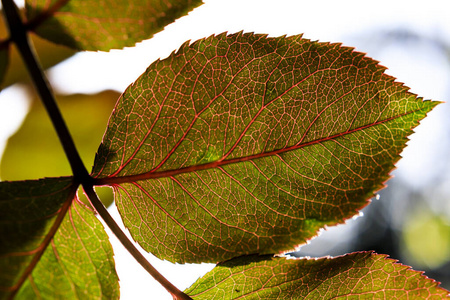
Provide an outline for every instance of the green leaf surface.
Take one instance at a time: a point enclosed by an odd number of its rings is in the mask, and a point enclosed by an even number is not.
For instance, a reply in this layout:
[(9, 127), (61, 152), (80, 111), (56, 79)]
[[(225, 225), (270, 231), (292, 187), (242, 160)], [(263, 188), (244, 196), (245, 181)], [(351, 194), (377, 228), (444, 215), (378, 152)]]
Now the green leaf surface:
[[(71, 169), (44, 106), (35, 95), (30, 110), (20, 129), (8, 140), (0, 165), (0, 175), (3, 180), (15, 180), (34, 179), (46, 177), (54, 177), (71, 174)], [(120, 94), (113, 91), (105, 91), (100, 93), (91, 95), (82, 94), (68, 95), (56, 95), (57, 101), (76, 144), (78, 150), (86, 166), (92, 166), (95, 152), (104, 132), (109, 117)]]
[(231, 35), (222, 34), (186, 44), (166, 59), (154, 63), (119, 99), (94, 162), (93, 174), (97, 179), (96, 183), (113, 185), (118, 209), (133, 237), (144, 249), (172, 262), (219, 262), (241, 255), (254, 253), (267, 254), (291, 250), (315, 236), (320, 228), (342, 222), (356, 214), (383, 185), (414, 127), (438, 103), (419, 99), (391, 77), (384, 74), (384, 68), (362, 54), (337, 44), (312, 42), (299, 36), (272, 38), (260, 35), (238, 33)]
[(92, 212), (77, 200), (73, 201), (78, 186), (69, 178), (50, 178), (33, 181), (11, 182), (0, 182), (0, 299), (8, 299), (16, 293), (15, 299), (119, 299), (118, 277), (115, 271), (112, 248), (102, 225)]
[(153, 0), (137, 0), (131, 2), (127, 0), (99, 1), (71, 0), (35, 0), (31, 1), (27, 0), (26, 5), (28, 19), (37, 34), (51, 41), (79, 50), (101, 50), (105, 51), (133, 46), (138, 42), (152, 37), (155, 33), (160, 31), (166, 26), (196, 7), (202, 4), (202, 0), (169, 0), (165, 1)]
[(0, 299), (8, 298), (11, 293), (15, 293), (25, 279), (34, 267), (55, 233), (75, 194), (76, 188), (71, 178), (54, 178), (34, 181), (12, 182), (0, 182)]
[(112, 247), (101, 223), (90, 210), (78, 201), (74, 201), (54, 238), (43, 255), (39, 263), (28, 278), (17, 295), (17, 299), (119, 299), (119, 281), (115, 269)]
[(397, 263), (391, 259), (387, 259), (385, 255), (380, 255), (369, 252), (361, 252), (333, 258), (307, 259), (287, 259), (283, 257), (256, 256), (237, 258), (219, 265), (197, 281), (185, 292), (194, 299), (437, 299), (449, 298), (448, 291), (440, 288), (434, 280), (428, 278), (404, 265)]

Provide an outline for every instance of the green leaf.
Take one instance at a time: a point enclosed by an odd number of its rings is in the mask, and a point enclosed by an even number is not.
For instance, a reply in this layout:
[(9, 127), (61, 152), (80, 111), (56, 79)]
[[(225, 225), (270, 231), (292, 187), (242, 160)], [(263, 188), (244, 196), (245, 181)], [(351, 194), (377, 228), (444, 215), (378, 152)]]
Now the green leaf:
[(337, 44), (312, 42), (299, 36), (272, 38), (260, 35), (238, 33), (230, 36), (222, 34), (197, 41), (191, 45), (187, 43), (165, 60), (155, 62), (119, 99), (96, 157), (93, 172), (98, 184), (109, 184), (113, 186), (119, 211), (132, 236), (145, 249), (161, 258), (176, 262), (216, 262), (251, 253), (269, 254), (291, 250), (315, 236), (320, 228), (339, 223), (355, 215), (383, 185), (399, 156), (412, 129), (438, 103), (419, 99), (391, 77), (384, 74), (384, 68), (362, 54)]
[(34, 267), (55, 233), (61, 221), (68, 209), (77, 189), (70, 178), (54, 178), (35, 181), (11, 182), (0, 182), (0, 299), (8, 298), (9, 294), (16, 291)]
[[(9, 139), (2, 158), (0, 168), (0, 175), (3, 180), (15, 180), (34, 179), (46, 177), (54, 177), (71, 174), (71, 169), (46, 111), (40, 100), (35, 96), (30, 110), (20, 129)], [(101, 139), (111, 112), (120, 94), (113, 91), (105, 91), (100, 93), (92, 95), (78, 94), (65, 96), (60, 94), (56, 96), (60, 108), (63, 114), (85, 165), (92, 166), (95, 152)]]
[(448, 291), (438, 287), (436, 282), (428, 278), (404, 265), (397, 263), (391, 259), (387, 259), (385, 255), (380, 255), (369, 252), (360, 252), (334, 258), (306, 259), (287, 259), (283, 257), (254, 256), (238, 258), (219, 265), (197, 281), (185, 292), (194, 299), (338, 299), (401, 299), (442, 299), (449, 296)]
[(50, 1), (44, 0), (31, 1), (26, 0), (27, 15), (31, 25), (37, 34), (51, 41), (79, 50), (101, 50), (105, 51), (133, 46), (144, 39), (148, 39), (178, 18), (186, 14), (191, 10), (201, 4), (202, 0), (170, 0), (166, 1), (152, 0), (140, 0), (131, 2), (127, 0), (117, 0), (104, 2), (80, 0), (54, 0)]
[(17, 299), (119, 299), (119, 281), (115, 269), (112, 247), (101, 223), (91, 211), (77, 201), (72, 205), (53, 240), (46, 250), (37, 266), (17, 295)]
[(91, 211), (74, 199), (77, 186), (70, 178), (48, 178), (43, 180), (16, 182), (0, 182), (0, 299), (7, 299), (16, 294), (16, 299), (119, 299), (118, 277), (115, 271), (112, 248), (101, 223)]

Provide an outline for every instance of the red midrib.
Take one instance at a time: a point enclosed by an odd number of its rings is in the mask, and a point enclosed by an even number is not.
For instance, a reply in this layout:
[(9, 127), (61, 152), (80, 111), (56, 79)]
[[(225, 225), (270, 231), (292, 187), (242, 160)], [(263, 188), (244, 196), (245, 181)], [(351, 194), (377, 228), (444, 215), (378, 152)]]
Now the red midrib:
[(161, 171), (157, 172), (147, 172), (141, 174), (117, 177), (98, 178), (94, 180), (94, 185), (105, 185), (125, 183), (133, 182), (141, 180), (163, 178), (181, 174), (204, 170), (211, 169), (230, 164), (248, 161), (279, 154), (299, 149), (331, 140), (378, 125), (382, 124), (401, 117), (421, 110), (423, 109), (417, 109), (417, 110), (401, 114), (379, 121), (356, 128), (340, 133), (315, 140), (280, 149), (262, 153), (255, 154), (243, 157), (229, 159), (227, 160), (221, 160), (205, 164), (186, 167), (174, 170)]

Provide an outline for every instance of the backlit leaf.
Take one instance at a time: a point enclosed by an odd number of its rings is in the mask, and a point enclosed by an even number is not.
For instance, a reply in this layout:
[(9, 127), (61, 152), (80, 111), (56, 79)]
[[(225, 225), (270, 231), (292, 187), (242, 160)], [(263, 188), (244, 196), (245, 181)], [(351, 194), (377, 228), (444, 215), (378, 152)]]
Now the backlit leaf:
[(384, 68), (362, 54), (336, 44), (312, 42), (299, 36), (271, 38), (262, 35), (240, 34), (228, 35), (223, 34), (198, 41), (191, 45), (187, 43), (165, 60), (155, 62), (119, 99), (94, 162), (93, 174), (97, 179), (96, 183), (113, 185), (119, 211), (134, 238), (145, 249), (161, 258), (176, 262), (215, 262), (250, 253), (268, 254), (291, 250), (311, 238), (325, 225), (333, 225), (351, 217), (361, 209), (388, 178), (412, 129), (438, 103), (419, 99), (391, 77), (384, 74)]
[(113, 257), (113, 251), (103, 226), (91, 211), (78, 202), (74, 201), (57, 233), (43, 255), (40, 261), (17, 295), (17, 299), (119, 299), (119, 284)]
[[(30, 111), (18, 131), (9, 139), (0, 163), (0, 177), (4, 180), (18, 180), (33, 179), (71, 174), (71, 169), (45, 109), (37, 97), (32, 102)], [(114, 91), (103, 91), (103, 92), (91, 95), (82, 94), (66, 95), (56, 95), (60, 107), (82, 159), (86, 166), (92, 166), (95, 152), (101, 139), (111, 112), (120, 94)], [(96, 189), (103, 203), (108, 207), (113, 200), (111, 189)], [(79, 194), (85, 204), (89, 203), (83, 194)]]
[(334, 258), (306, 259), (287, 259), (283, 257), (256, 256), (239, 258), (219, 265), (196, 282), (185, 292), (195, 299), (442, 299), (449, 296), (447, 291), (437, 286), (436, 282), (430, 279), (404, 265), (397, 263), (391, 259), (387, 259), (385, 255), (380, 255), (368, 252), (360, 252)]
[(40, 180), (17, 182), (0, 182), (0, 299), (8, 299), (16, 293), (15, 299), (118, 299), (119, 295), (118, 277), (115, 271), (112, 248), (102, 225), (91, 211), (74, 199), (77, 185), (73, 183), (72, 178), (52, 178)]
[[(15, 180), (34, 179), (46, 177), (53, 177), (71, 174), (71, 169), (44, 107), (36, 95), (32, 103), (30, 111), (19, 130), (9, 139), (0, 166), (0, 175), (3, 180)], [(86, 166), (92, 166), (95, 152), (104, 132), (109, 117), (120, 94), (113, 91), (106, 91), (91, 95), (82, 94), (66, 95), (56, 95), (57, 100), (82, 158)]]
[(34, 181), (12, 182), (0, 182), (0, 299), (8, 298), (9, 294), (16, 291), (37, 263), (39, 258), (54, 235), (75, 194), (76, 188), (70, 177), (60, 179), (47, 179)]
[(35, 0), (31, 1), (26, 0), (27, 15), (32, 27), (37, 34), (51, 41), (79, 50), (107, 50), (133, 46), (138, 42), (151, 37), (157, 32), (161, 31), (164, 27), (202, 3), (201, 0), (169, 0), (165, 1), (153, 0), (137, 0), (131, 2), (127, 0), (99, 1), (73, 0)]

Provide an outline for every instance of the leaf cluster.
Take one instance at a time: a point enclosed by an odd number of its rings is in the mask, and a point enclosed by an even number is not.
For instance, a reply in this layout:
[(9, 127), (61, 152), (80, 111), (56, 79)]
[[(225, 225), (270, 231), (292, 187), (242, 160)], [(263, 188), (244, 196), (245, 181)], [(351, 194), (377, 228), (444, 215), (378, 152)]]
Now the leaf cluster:
[[(0, 78), (4, 87), (25, 79), (15, 46), (22, 57), (43, 102), (34, 102), (31, 114), (20, 131), (10, 142), (1, 165), (2, 177), (13, 181), (0, 182), (0, 299), (60, 298), (119, 299), (119, 281), (115, 268), (112, 248), (105, 230), (95, 214), (99, 214), (139, 263), (177, 299), (297, 298), (318, 299), (343, 297), (394, 298), (445, 298), (450, 294), (434, 281), (380, 254), (369, 252), (352, 253), (336, 258), (300, 259), (282, 255), (313, 239), (322, 228), (341, 223), (357, 214), (384, 185), (412, 131), (439, 102), (424, 101), (385, 73), (384, 68), (371, 58), (342, 45), (309, 41), (300, 35), (274, 38), (252, 33), (219, 34), (184, 44), (167, 58), (153, 63), (122, 95), (106, 92), (92, 96), (58, 97), (61, 109), (80, 113), (63, 119), (29, 45), (30, 36), (46, 69), (78, 51), (104, 51), (132, 47), (202, 3), (196, 0), (157, 1), (153, 0), (96, 2), (78, 0), (26, 1), (25, 9), (20, 14), (11, 0), (2, 0), (10, 33), (0, 43)], [(162, 259), (177, 263), (217, 262), (216, 267), (182, 293), (163, 277), (143, 258), (110, 217), (93, 187), (110, 186), (114, 192), (114, 203), (133, 238), (145, 250)], [(26, 147), (33, 131), (45, 154)], [(89, 198), (84, 204), (76, 194), (81, 185)], [(59, 158), (54, 150), (60, 143), (67, 156)], [(101, 143), (96, 140), (108, 118), (108, 124)], [(38, 171), (49, 167), (52, 178), (37, 179), (48, 175)], [(72, 138), (65, 124), (78, 129)], [(24, 168), (37, 171), (23, 177)], [(86, 171), (86, 164), (93, 164), (91, 173)], [(104, 204), (112, 202), (100, 195)], [(51, 133), (54, 128), (59, 140)]]

